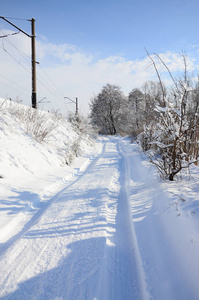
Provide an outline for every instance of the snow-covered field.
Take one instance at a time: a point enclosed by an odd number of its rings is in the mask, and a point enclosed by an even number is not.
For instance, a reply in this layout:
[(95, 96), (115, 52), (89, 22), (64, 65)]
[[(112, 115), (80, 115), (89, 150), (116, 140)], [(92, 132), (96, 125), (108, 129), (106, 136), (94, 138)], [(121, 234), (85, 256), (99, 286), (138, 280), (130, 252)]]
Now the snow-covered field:
[(199, 168), (194, 165), (191, 176), (185, 173), (183, 179), (172, 182), (164, 182), (160, 180), (154, 168), (147, 161), (144, 155), (140, 152), (137, 144), (131, 144), (129, 138), (113, 137), (100, 137), (95, 144), (86, 136), (79, 142), (79, 156), (69, 165), (64, 164), (70, 154), (70, 147), (78, 139), (78, 135), (70, 123), (60, 121), (46, 142), (39, 143), (27, 134), (22, 123), (3, 105), (0, 110), (0, 186), (0, 299), (64, 299), (129, 300), (133, 299), (176, 300), (192, 300), (199, 299), (199, 208), (198, 184)]

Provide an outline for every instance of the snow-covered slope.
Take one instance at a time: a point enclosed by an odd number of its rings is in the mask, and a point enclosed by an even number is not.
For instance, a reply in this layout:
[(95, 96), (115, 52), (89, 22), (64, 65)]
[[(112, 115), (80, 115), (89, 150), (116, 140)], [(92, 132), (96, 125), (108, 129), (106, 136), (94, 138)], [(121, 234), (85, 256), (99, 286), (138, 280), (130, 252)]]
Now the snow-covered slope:
[[(50, 198), (50, 196), (60, 190), (63, 184), (63, 181), (72, 176), (78, 170), (74, 170), (74, 166), (70, 167), (70, 162), (74, 160), (76, 155), (80, 155), (91, 150), (94, 146), (94, 141), (90, 139), (87, 134), (79, 132), (72, 124), (62, 117), (52, 114), (40, 111), (35, 115), (35, 110), (14, 102), (0, 100), (0, 199), (0, 242), (9, 237), (9, 231), (15, 228), (16, 222), (24, 218), (23, 211), (28, 211), (41, 200)], [(90, 159), (85, 159), (85, 163)]]

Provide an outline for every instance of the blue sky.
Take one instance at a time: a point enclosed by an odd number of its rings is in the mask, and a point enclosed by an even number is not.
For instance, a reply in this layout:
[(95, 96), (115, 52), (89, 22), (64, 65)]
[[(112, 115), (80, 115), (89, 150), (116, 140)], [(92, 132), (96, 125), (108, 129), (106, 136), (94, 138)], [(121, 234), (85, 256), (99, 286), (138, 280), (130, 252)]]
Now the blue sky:
[[(92, 0), (38, 0), (34, 1), (30, 0), (12, 1), (8, 0), (1, 3), (1, 14), (4, 16), (16, 17), (25, 19), (35, 17), (37, 34), (45, 35), (50, 42), (55, 43), (62, 43), (73, 44), (84, 49), (85, 52), (98, 53), (102, 56), (108, 56), (118, 54), (123, 55), (128, 59), (138, 59), (145, 55), (144, 46), (152, 52), (171, 51), (177, 51), (186, 50), (190, 45), (198, 43), (199, 27), (199, 20), (198, 16), (199, 8), (199, 0), (169, 0), (165, 1), (161, 0)], [(17, 21), (15, 22), (28, 30), (28, 25), (23, 22)]]
[[(93, 95), (99, 92), (102, 86), (108, 82), (119, 84), (126, 94), (142, 82), (142, 78), (148, 80), (153, 79), (154, 73), (143, 75), (147, 67), (145, 46), (150, 53), (157, 52), (170, 59), (169, 63), (176, 63), (176, 55), (183, 50), (190, 56), (193, 63), (191, 69), (197, 68), (197, 60), (199, 45), (199, 1), (193, 0), (188, 1), (182, 0), (164, 1), (150, 0), (146, 1), (142, 0), (70, 0), (33, 0), (19, 1), (10, 0), (1, 2), (1, 16), (26, 19), (35, 17), (36, 21), (37, 49), (37, 56), (42, 66), (52, 80), (63, 94), (72, 98), (77, 96), (84, 99), (85, 107)], [(26, 31), (30, 32), (30, 22), (12, 19), (11, 21)], [(0, 30), (16, 30), (0, 19)], [(52, 98), (47, 95), (38, 82), (38, 86), (41, 98), (45, 96), (52, 102)], [(61, 82), (62, 77), (66, 77), (66, 83)], [(2, 86), (2, 97), (6, 97)], [(5, 54), (1, 47), (0, 56)], [(5, 41), (4, 46), (11, 51)], [(12, 67), (10, 59), (9, 64), (11, 72)], [(8, 67), (7, 76), (11, 76)], [(7, 89), (5, 94), (9, 96), (9, 90)], [(8, 40), (15, 42), (14, 37)], [(17, 43), (20, 49), (19, 37)], [(12, 81), (18, 80), (13, 76)], [(20, 38), (24, 39), (20, 33)]]

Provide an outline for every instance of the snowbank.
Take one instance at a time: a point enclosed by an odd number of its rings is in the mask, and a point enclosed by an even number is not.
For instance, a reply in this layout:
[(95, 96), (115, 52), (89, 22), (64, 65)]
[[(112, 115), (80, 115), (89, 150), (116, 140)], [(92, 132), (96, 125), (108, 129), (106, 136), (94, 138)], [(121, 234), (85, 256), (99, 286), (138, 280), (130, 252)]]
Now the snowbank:
[[(0, 242), (7, 236), (9, 239), (9, 233), (15, 226), (20, 221), (28, 215), (21, 212), (29, 211), (35, 207), (39, 201), (49, 199), (52, 194), (60, 190), (65, 180), (74, 174), (75, 159), (78, 156), (88, 152), (94, 147), (94, 141), (86, 134), (81, 132), (63, 117), (55, 114), (40, 111), (36, 114), (35, 110), (26, 106), (6, 100), (0, 99)], [(84, 157), (81, 165), (85, 165), (89, 158)], [(73, 166), (70, 165), (73, 160)]]

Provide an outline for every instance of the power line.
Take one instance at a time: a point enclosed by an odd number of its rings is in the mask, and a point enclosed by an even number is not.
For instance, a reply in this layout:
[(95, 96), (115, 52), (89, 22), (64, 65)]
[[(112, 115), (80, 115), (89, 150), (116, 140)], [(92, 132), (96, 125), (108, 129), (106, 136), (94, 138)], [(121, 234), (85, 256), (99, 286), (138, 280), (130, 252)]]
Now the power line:
[[(37, 82), (38, 81), (52, 94), (57, 98), (55, 99), (57, 99), (65, 105), (67, 105), (66, 100), (65, 102), (64, 95), (62, 93), (56, 86), (52, 80), (49, 76), (44, 70), (39, 63), (40, 70), (41, 69), (48, 79), (53, 85), (56, 91), (57, 90), (59, 93), (59, 97), (56, 93), (55, 95), (56, 92), (54, 92), (50, 89), (44, 84), (39, 80), (37, 78)], [(41, 76), (43, 80), (48, 84), (44, 79), (39, 73), (40, 78)]]
[(55, 89), (60, 93), (61, 97), (65, 97), (64, 96), (62, 93), (52, 80), (49, 76), (44, 70), (39, 63), (39, 66), (40, 68), (49, 80), (54, 86)]
[[(13, 58), (15, 62), (16, 62), (24, 69), (30, 74), (30, 71), (27, 69), (18, 61), (3, 47), (0, 45), (1, 48), (10, 56), (11, 56), (12, 60)], [(40, 80), (38, 79), (36, 80), (43, 86), (52, 94), (57, 98), (59, 99), (59, 97), (51, 90)]]
[[(48, 82), (46, 81), (48, 80), (44, 79), (44, 78), (39, 72), (38, 75), (45, 83), (46, 84), (47, 84), (48, 88), (52, 91), (50, 87), (51, 86), (53, 85)], [(46, 85), (44, 86), (46, 87)]]
[[(0, 44), (0, 48), (2, 48), (2, 50), (3, 50), (16, 62), (25, 70), (30, 74), (30, 71), (26, 68), (16, 59), (14, 58), (16, 57), (12, 57), (14, 56), (10, 54), (5, 48), (5, 46), (1, 46)], [(52, 94), (58, 99), (60, 98), (51, 90), (40, 80), (38, 79), (36, 80), (43, 86)], [(60, 99), (63, 103), (65, 103), (64, 101)]]
[(19, 34), (19, 32), (15, 32), (17, 33), (7, 34), (3, 36), (0, 36), (0, 38), (5, 38), (9, 36), (13, 36), (14, 35)]
[[(17, 47), (7, 38), (4, 39), (4, 40), (13, 46), (19, 53), (24, 59), (25, 60), (27, 61), (26, 62), (30, 63), (31, 58), (30, 55), (27, 54)], [(29, 60), (26, 59), (25, 57), (25, 56), (29, 58)]]
[(12, 86), (9, 85), (9, 84), (2, 82), (0, 82), (0, 84), (1, 84), (5, 86), (9, 87), (9, 89), (12, 89), (18, 92), (19, 93), (21, 93), (27, 96), (29, 94), (27, 94), (20, 90), (20, 91)]
[(29, 94), (29, 90), (20, 85), (14, 81), (4, 75), (0, 74), (0, 77), (2, 77), (9, 81), (13, 83), (25, 91), (27, 91)]
[[(54, 93), (56, 92), (53, 91), (41, 81), (37, 78), (37, 81), (44, 87), (54, 96), (55, 96), (57, 100), (58, 100), (64, 104), (66, 105), (66, 101), (65, 101), (63, 96), (61, 96), (61, 97)], [(50, 78), (49, 79), (50, 81)]]
[(5, 47), (0, 45), (0, 49), (1, 47), (2, 49), (3, 50), (16, 62), (25, 70), (30, 74), (30, 71), (27, 69), (16, 59), (5, 49)]
[[(43, 86), (52, 94), (58, 99), (62, 99), (58, 97), (60, 96), (58, 96), (51, 90), (43, 83), (38, 79), (36, 80)], [(63, 103), (65, 102), (63, 101), (62, 101)]]
[[(59, 95), (60, 97), (64, 97), (64, 95), (62, 93), (55, 84), (49, 76), (44, 70), (39, 63), (39, 66), (41, 70), (45, 75), (51, 83), (52, 86), (53, 84), (55, 91), (56, 89), (58, 93), (59, 91)], [(13, 44), (8, 38), (4, 39), (13, 46), (25, 60), (25, 61), (29, 63), (30, 61), (27, 60), (24, 56), (24, 55), (31, 59), (31, 57), (29, 56), (20, 49)], [(53, 92), (52, 91), (52, 90), (39, 80), (37, 78), (37, 81), (41, 83), (46, 89), (52, 93), (53, 93), (54, 96), (59, 97)], [(49, 83), (43, 78), (41, 74), (38, 74), (47, 85), (49, 85)], [(8, 52), (7, 49), (6, 51)]]

